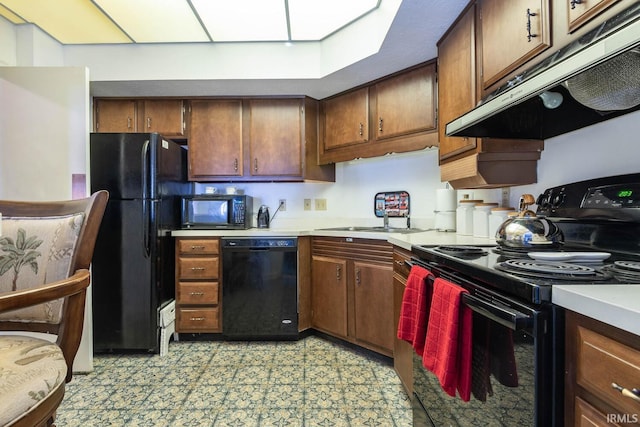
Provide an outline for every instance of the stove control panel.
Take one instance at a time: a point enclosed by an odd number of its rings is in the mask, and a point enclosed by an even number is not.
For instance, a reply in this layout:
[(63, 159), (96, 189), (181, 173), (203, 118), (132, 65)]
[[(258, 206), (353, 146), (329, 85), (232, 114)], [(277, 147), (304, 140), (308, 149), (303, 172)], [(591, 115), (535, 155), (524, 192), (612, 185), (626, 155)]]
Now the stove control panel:
[(542, 216), (558, 218), (608, 220), (616, 220), (640, 223), (640, 174), (628, 174), (594, 179), (572, 183), (546, 189), (538, 198), (536, 202), (538, 206), (537, 214)]
[(581, 208), (613, 209), (630, 208), (636, 208), (640, 207), (640, 184), (617, 184), (591, 188), (590, 187), (581, 204)]

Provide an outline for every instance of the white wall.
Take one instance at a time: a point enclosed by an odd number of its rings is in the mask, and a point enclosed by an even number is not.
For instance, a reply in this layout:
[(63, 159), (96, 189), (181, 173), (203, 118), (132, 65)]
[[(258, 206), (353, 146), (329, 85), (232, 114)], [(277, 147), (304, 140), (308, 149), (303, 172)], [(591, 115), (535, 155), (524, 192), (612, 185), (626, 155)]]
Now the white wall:
[(55, 200), (70, 199), (72, 195), (72, 174), (86, 174), (86, 150), (89, 128), (89, 94), (87, 69), (78, 67), (0, 67), (0, 198), (19, 200)]
[(518, 198), (522, 193), (530, 193), (536, 196), (546, 189), (567, 183), (605, 176), (632, 173), (640, 173), (640, 110), (614, 119), (550, 139), (545, 141), (545, 147), (538, 165), (538, 184), (511, 188), (511, 201), (516, 207)]
[(0, 17), (0, 66), (12, 66), (16, 65), (16, 33), (15, 26), (5, 19)]
[[(229, 184), (244, 190), (246, 194), (256, 197), (254, 209), (257, 213), (260, 203), (269, 206), (272, 216), (278, 205), (278, 199), (287, 199), (287, 208), (285, 212), (278, 212), (272, 224), (273, 228), (310, 224), (315, 227), (361, 224), (381, 225), (382, 219), (374, 217), (374, 195), (379, 192), (406, 191), (410, 194), (412, 226), (426, 228), (433, 226), (436, 188), (445, 188), (445, 183), (440, 182), (437, 150), (433, 149), (418, 152), (395, 155), (336, 164), (336, 183), (279, 183)], [(312, 205), (312, 211), (304, 211), (303, 204), (305, 198), (325, 198), (327, 202), (327, 211), (315, 211)], [(500, 202), (500, 190), (464, 190), (473, 193), (474, 197), (489, 201)], [(209, 184), (201, 183), (196, 186), (201, 193), (208, 184), (223, 192), (228, 184)], [(391, 218), (391, 225), (404, 226), (407, 220)]]

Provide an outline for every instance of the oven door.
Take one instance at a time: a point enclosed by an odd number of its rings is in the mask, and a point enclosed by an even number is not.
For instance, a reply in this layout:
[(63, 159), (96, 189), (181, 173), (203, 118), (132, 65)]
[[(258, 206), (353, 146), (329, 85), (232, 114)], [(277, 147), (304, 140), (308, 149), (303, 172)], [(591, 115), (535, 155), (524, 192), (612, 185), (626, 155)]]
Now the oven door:
[(498, 294), (449, 271), (439, 270), (431, 265), (425, 266), (435, 275), (446, 279), (467, 289), (471, 293), (463, 295), (463, 303), (473, 311), (472, 390), (471, 400), (466, 402), (448, 395), (442, 390), (437, 378), (422, 365), (422, 358), (414, 353), (414, 377), (413, 390), (414, 426), (550, 426), (562, 424), (562, 382), (553, 381), (563, 374), (557, 370), (561, 365), (563, 354), (562, 348), (554, 346), (554, 330), (552, 321), (554, 310), (552, 306), (531, 307)]

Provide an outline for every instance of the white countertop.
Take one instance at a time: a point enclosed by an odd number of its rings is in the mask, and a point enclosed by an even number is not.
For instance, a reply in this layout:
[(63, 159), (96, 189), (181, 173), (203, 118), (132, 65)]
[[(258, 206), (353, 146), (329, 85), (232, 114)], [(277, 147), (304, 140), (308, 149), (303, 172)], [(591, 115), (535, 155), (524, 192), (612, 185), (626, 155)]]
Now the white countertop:
[(565, 308), (640, 336), (640, 285), (555, 285), (552, 292), (552, 302)]
[[(640, 336), (640, 285), (555, 285), (552, 292), (552, 303), (635, 334)], [(316, 229), (288, 228), (254, 228), (245, 230), (178, 230), (171, 232), (174, 237), (269, 237), (316, 236), (345, 237), (385, 240), (394, 245), (410, 250), (412, 245), (485, 245), (495, 243), (494, 239), (473, 237), (460, 235), (454, 232), (441, 232), (433, 230), (408, 234), (384, 232), (339, 231)]]

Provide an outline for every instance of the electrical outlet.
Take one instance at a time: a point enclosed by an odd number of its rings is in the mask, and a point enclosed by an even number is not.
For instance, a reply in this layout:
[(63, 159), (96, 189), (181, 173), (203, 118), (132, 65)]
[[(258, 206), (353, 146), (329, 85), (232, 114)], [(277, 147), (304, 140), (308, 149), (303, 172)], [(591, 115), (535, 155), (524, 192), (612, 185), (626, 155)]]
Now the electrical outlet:
[(508, 207), (510, 203), (510, 187), (503, 187), (501, 191), (501, 202), (503, 207)]
[(311, 199), (304, 199), (304, 210), (307, 211), (311, 210)]
[(286, 199), (279, 199), (279, 210), (282, 211), (286, 211)]
[(315, 199), (315, 210), (327, 210), (326, 199)]

